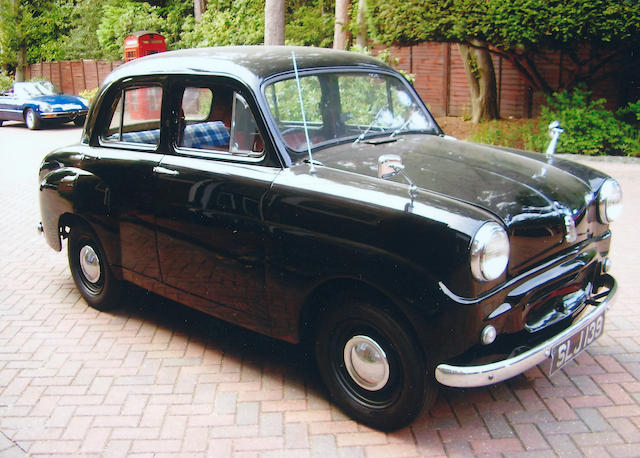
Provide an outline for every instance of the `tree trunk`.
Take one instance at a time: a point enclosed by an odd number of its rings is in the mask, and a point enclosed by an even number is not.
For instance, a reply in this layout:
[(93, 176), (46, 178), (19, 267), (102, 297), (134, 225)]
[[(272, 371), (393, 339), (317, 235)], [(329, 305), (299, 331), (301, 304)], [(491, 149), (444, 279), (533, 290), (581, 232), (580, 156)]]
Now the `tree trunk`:
[(27, 56), (27, 51), (25, 45), (21, 44), (19, 47), (17, 54), (17, 63), (15, 73), (15, 82), (21, 82), (25, 81), (26, 76)]
[(285, 38), (285, 15), (284, 0), (266, 0), (265, 5), (265, 26), (264, 45), (283, 45)]
[(497, 89), (495, 73), (490, 53), (486, 48), (481, 48), (473, 46), (474, 44), (479, 45), (479, 43), (466, 44), (459, 43), (458, 47), (463, 60), (470, 88), (471, 106), (471, 118), (473, 123), (497, 119), (499, 116), (497, 102)]
[(334, 33), (333, 48), (343, 50), (347, 49), (348, 36), (346, 27), (349, 20), (349, 0), (336, 0), (335, 13), (335, 20)]
[(357, 18), (358, 32), (356, 38), (356, 44), (361, 48), (365, 48), (368, 43), (368, 31), (366, 15), (366, 0), (359, 0), (358, 3)]
[(196, 21), (200, 21), (202, 17), (202, 16), (206, 10), (206, 0), (194, 0), (194, 17)]

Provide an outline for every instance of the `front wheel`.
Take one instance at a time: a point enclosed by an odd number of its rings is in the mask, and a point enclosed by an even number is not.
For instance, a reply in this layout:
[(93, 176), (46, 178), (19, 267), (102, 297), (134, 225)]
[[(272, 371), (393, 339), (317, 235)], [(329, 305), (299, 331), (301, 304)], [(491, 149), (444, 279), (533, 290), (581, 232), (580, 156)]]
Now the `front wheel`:
[(73, 122), (76, 127), (83, 127), (86, 119), (86, 116), (82, 116), (74, 119)]
[(322, 317), (316, 333), (316, 358), (320, 374), (334, 401), (350, 416), (360, 422), (381, 430), (393, 430), (406, 426), (432, 404), (437, 394), (437, 385), (427, 373), (425, 359), (406, 323), (376, 305), (371, 305), (362, 299), (335, 307)]
[(68, 243), (68, 257), (71, 274), (78, 290), (90, 306), (98, 310), (106, 310), (116, 307), (119, 302), (121, 286), (121, 282), (113, 276), (104, 251), (97, 237), (92, 230), (83, 225), (77, 224), (72, 227)]
[(40, 128), (40, 120), (37, 115), (33, 109), (27, 109), (24, 116), (26, 126), (31, 130), (36, 130)]

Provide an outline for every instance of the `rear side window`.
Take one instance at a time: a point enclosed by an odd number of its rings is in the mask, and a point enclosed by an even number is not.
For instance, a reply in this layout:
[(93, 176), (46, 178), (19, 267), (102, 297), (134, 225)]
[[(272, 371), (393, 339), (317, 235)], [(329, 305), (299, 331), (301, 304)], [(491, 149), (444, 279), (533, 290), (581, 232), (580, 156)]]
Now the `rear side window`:
[(162, 98), (162, 88), (157, 86), (126, 88), (119, 94), (117, 102), (113, 104), (110, 120), (108, 127), (101, 137), (102, 142), (121, 142), (153, 146), (157, 146), (159, 142)]

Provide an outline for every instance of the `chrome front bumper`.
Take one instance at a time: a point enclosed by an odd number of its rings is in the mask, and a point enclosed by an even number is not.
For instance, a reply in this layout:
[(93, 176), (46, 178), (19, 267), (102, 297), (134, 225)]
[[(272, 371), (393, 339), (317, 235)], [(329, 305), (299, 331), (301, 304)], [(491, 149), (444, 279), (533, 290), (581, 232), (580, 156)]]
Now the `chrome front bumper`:
[(475, 366), (456, 366), (445, 364), (441, 364), (436, 367), (435, 376), (439, 383), (447, 386), (464, 388), (485, 386), (504, 381), (524, 372), (550, 358), (552, 348), (591, 322), (610, 308), (617, 290), (617, 286), (613, 277), (606, 275), (609, 289), (594, 307), (581, 317), (567, 329), (528, 351), (507, 359), (488, 364)]
[(73, 111), (52, 112), (40, 113), (40, 117), (44, 119), (54, 119), (63, 118), (71, 120), (77, 119), (75, 118), (79, 117), (86, 116), (89, 110), (75, 110)]

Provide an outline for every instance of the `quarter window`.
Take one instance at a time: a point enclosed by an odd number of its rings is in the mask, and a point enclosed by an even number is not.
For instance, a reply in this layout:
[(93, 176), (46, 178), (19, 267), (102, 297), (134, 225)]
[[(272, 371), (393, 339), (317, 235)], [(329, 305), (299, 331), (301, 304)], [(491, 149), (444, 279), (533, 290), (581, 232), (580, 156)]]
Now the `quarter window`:
[(126, 89), (121, 92), (113, 110), (107, 131), (102, 135), (102, 140), (106, 142), (122, 142), (155, 146), (159, 144), (162, 97), (162, 88), (157, 86), (139, 87)]

